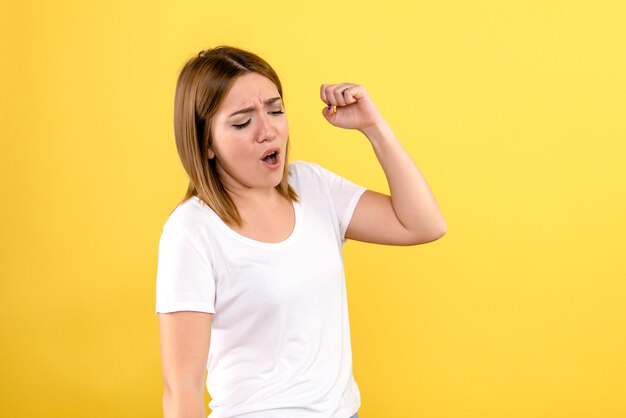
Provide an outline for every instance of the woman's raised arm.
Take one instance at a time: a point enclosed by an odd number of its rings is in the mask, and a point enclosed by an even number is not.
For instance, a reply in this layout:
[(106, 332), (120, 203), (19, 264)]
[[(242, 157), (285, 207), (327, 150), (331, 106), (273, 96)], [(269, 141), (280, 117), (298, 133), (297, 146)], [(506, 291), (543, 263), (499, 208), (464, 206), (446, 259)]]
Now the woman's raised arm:
[(349, 83), (333, 84), (325, 84), (321, 85), (321, 99), (329, 106), (324, 108), (323, 115), (332, 125), (347, 129), (357, 129), (368, 138), (386, 176), (390, 191), (390, 196), (368, 190), (360, 198), (346, 232), (346, 238), (375, 243), (398, 245), (414, 245), (436, 240), (446, 233), (447, 226), (433, 194), (426, 181), (411, 158), (377, 109), (363, 86)]
[(162, 369), (164, 386), (163, 401), (164, 418), (205, 418), (206, 414), (204, 406), (204, 382), (210, 342), (212, 317), (211, 313), (191, 312), (158, 313), (159, 323)]

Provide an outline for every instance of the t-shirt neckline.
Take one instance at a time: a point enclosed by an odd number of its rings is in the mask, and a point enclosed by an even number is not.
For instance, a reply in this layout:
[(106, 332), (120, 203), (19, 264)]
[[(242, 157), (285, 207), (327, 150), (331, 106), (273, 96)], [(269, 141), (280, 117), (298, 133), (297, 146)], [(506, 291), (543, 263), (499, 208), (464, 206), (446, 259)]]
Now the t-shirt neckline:
[(301, 206), (299, 201), (291, 201), (294, 212), (294, 226), (292, 231), (289, 236), (282, 241), (274, 243), (260, 241), (244, 236), (231, 228), (205, 203), (197, 196), (192, 196), (193, 200), (204, 208), (208, 210), (210, 216), (216, 225), (228, 235), (241, 242), (261, 248), (276, 249), (285, 247), (291, 244), (296, 239), (300, 232), (302, 220), (301, 219)]

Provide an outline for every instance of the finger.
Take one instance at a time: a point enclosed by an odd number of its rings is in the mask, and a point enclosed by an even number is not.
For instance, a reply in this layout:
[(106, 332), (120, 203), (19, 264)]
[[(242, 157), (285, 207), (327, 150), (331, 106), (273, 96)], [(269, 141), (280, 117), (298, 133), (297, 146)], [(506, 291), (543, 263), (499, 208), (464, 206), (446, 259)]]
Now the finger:
[(320, 97), (322, 101), (328, 105), (329, 103), (326, 92), (327, 86), (327, 84), (322, 84), (320, 87)]
[(338, 105), (334, 92), (335, 86), (334, 84), (322, 84), (321, 89), (321, 97), (324, 102), (329, 106), (334, 106)]
[(333, 108), (331, 105), (330, 108), (327, 106), (322, 109), (322, 113), (325, 118), (330, 122), (332, 123), (335, 117), (335, 113)]
[(345, 97), (345, 90), (351, 86), (351, 84), (349, 83), (341, 83), (333, 86), (332, 91), (333, 97), (335, 98), (337, 107), (338, 106), (345, 106), (347, 105), (344, 95)]
[(354, 84), (344, 92), (344, 98), (347, 104), (351, 104), (356, 102), (368, 96), (368, 93), (365, 87), (361, 85)]
[(325, 103), (333, 106), (337, 106), (344, 105), (342, 100), (338, 98), (336, 90), (343, 85), (347, 85), (347, 83), (341, 83), (339, 84), (322, 84), (320, 91), (320, 95), (322, 99)]
[(320, 88), (320, 96), (321, 100), (325, 103), (325, 106), (322, 111), (323, 115), (327, 118), (333, 113), (334, 113), (334, 109), (328, 98), (329, 97), (326, 91), (327, 87), (327, 85), (326, 84), (322, 84)]
[(358, 102), (356, 95), (360, 86), (356, 85), (351, 85), (347, 87), (344, 87), (341, 91), (342, 96), (347, 106), (348, 105)]

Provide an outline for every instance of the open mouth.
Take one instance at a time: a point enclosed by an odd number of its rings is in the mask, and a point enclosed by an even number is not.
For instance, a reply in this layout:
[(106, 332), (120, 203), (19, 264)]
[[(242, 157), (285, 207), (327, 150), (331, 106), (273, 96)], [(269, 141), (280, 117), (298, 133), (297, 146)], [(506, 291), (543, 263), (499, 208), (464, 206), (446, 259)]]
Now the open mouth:
[(277, 162), (277, 160), (279, 153), (277, 150), (272, 150), (267, 153), (262, 159), (264, 162), (270, 165), (275, 165)]

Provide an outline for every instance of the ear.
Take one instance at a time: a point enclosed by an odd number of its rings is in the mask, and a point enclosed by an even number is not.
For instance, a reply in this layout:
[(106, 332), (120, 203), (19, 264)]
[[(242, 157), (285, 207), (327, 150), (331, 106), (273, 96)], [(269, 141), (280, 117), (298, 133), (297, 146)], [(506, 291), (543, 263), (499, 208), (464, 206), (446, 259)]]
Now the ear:
[(208, 158), (209, 160), (215, 158), (215, 154), (211, 148), (209, 147), (207, 151)]

